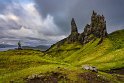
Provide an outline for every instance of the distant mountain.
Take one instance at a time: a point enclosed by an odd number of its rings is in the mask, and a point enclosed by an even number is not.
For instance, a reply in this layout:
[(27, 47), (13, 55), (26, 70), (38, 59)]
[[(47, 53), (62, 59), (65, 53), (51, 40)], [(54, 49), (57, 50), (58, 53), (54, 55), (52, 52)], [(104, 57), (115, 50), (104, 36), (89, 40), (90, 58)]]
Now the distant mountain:
[[(22, 46), (23, 49), (30, 49), (43, 51), (48, 50), (46, 49), (50, 48), (50, 46), (44, 45), (39, 45), (35, 47), (29, 46)], [(0, 51), (2, 49), (3, 52), (3, 49), (6, 50), (17, 48), (17, 45), (13, 45), (5, 44), (0, 44)]]
[(51, 46), (44, 45), (40, 45), (35, 47), (27, 46), (22, 46), (23, 49), (31, 49), (44, 51), (46, 50)]
[[(44, 51), (48, 49), (50, 46), (46, 45), (39, 45), (34, 47), (30, 46), (22, 46), (23, 49), (31, 49)], [(5, 44), (0, 44), (0, 48), (17, 48), (17, 45), (13, 45)]]
[(12, 45), (6, 44), (0, 44), (0, 48), (5, 48), (16, 47), (16, 45)]

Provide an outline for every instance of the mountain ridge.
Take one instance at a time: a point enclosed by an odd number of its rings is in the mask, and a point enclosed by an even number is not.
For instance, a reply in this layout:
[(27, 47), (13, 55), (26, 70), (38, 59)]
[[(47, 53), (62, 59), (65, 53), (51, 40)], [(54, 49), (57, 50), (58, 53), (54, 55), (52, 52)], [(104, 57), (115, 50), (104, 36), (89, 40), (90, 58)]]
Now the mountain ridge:
[(12, 45), (6, 44), (0, 44), (0, 48), (4, 48), (11, 47), (16, 47), (16, 45)]

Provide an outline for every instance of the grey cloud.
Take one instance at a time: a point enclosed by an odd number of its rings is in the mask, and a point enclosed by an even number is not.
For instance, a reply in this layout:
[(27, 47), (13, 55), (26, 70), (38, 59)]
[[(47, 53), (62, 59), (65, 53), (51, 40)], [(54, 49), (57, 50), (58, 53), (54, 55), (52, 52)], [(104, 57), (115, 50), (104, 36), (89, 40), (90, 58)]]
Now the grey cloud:
[(54, 16), (55, 23), (58, 25), (61, 30), (60, 34), (64, 34), (68, 35), (70, 28), (70, 22), (72, 17), (70, 18), (69, 19), (70, 15), (69, 17), (68, 12), (69, 11), (73, 3), (74, 5), (75, 1), (67, 0), (58, 0), (60, 1), (56, 0), (51, 0), (53, 1), (45, 0), (41, 1), (43, 0), (35, 0), (37, 9), (39, 10), (40, 14), (44, 16), (44, 19), (47, 15), (48, 14), (49, 14), (53, 16)]
[(122, 0), (78, 0), (74, 1), (70, 0), (60, 0), (62, 1), (54, 0), (51, 1), (47, 0), (35, 0), (35, 1), (40, 12), (42, 14), (45, 16), (45, 15), (50, 14), (54, 16), (55, 17), (55, 21), (57, 24), (61, 29), (64, 33), (64, 34), (68, 34), (70, 29), (70, 24), (69, 26), (71, 18), (73, 17), (75, 18), (78, 25), (79, 32), (82, 32), (85, 25), (90, 22), (90, 17), (93, 10), (95, 10), (99, 13), (105, 15), (107, 21), (108, 29), (109, 27), (108, 31), (109, 30), (108, 32), (112, 32), (113, 30), (109, 28), (114, 25), (118, 25), (115, 30), (120, 29), (122, 28), (120, 27), (119, 26), (124, 24), (124, 18), (123, 20), (124, 10), (123, 12), (124, 5), (124, 1)]
[[(123, 20), (124, 12), (123, 10), (124, 6), (124, 0), (72, 0), (29, 0), (33, 3), (35, 3), (35, 5), (34, 5), (38, 14), (37, 14), (33, 16), (27, 12), (24, 8), (24, 4), (19, 3), (24, 1), (22, 0), (18, 0), (20, 1), (14, 0), (2, 0), (0, 4), (0, 10), (1, 8), (0, 14), (5, 15), (9, 13), (7, 12), (12, 12), (15, 16), (19, 17), (19, 21), (17, 22), (13, 20), (9, 20), (6, 22), (5, 20), (1, 19), (0, 20), (0, 39), (3, 40), (12, 42), (12, 41), (16, 43), (20, 39), (26, 43), (24, 44), (50, 44), (54, 43), (59, 40), (70, 34), (70, 23), (72, 18), (75, 18), (78, 28), (79, 32), (81, 32), (84, 30), (83, 29), (87, 23), (90, 23), (90, 17), (92, 13), (93, 10), (97, 11), (98, 13), (103, 14), (106, 18), (107, 24), (107, 28), (109, 33), (118, 29), (124, 29), (124, 18)], [(51, 18), (52, 17), (54, 18), (49, 20), (52, 22), (47, 24), (42, 24), (47, 18), (49, 14)], [(30, 34), (22, 33), (23, 31), (28, 31), (29, 33)], [(25, 26), (24, 27), (22, 31), (21, 26)], [(13, 30), (10, 35), (10, 30)], [(4, 38), (8, 38), (9, 39), (4, 39)], [(7, 11), (7, 7), (9, 7), (8, 9)], [(45, 25), (49, 25), (49, 27), (47, 26)], [(53, 25), (54, 27), (54, 28), (52, 27)], [(25, 1), (27, 0), (23, 0)]]
[[(18, 40), (16, 40), (16, 42), (20, 39), (26, 42), (27, 41), (31, 41), (28, 43), (32, 43), (33, 41), (33, 44), (38, 43), (47, 44), (52, 42), (56, 42), (57, 41), (53, 41), (53, 40), (57, 40), (55, 39), (52, 40), (51, 37), (49, 36), (53, 36), (52, 37), (57, 35), (58, 37), (60, 31), (54, 23), (54, 19), (51, 18), (53, 17), (49, 15), (48, 14), (46, 18), (42, 19), (42, 14), (40, 18), (40, 16), (37, 12), (38, 11), (34, 9), (36, 8), (34, 8), (32, 3), (28, 5), (27, 5), (29, 9), (29, 10), (25, 8), (25, 5), (18, 3), (12, 3), (8, 5), (7, 6), (10, 8), (6, 8), (6, 6), (5, 7), (4, 11), (1, 13), (0, 13), (3, 17), (0, 20), (0, 25), (1, 29), (0, 34), (1, 32), (0, 37), (3, 38), (8, 38), (8, 40), (4, 40), (4, 39), (1, 40), (8, 41), (10, 40), (11, 43), (11, 41), (15, 42), (11, 37), (13, 37)], [(5, 15), (9, 15), (7, 14), (11, 13), (19, 18), (19, 21), (14, 21), (13, 19), (11, 20), (7, 18), (9, 17)], [(32, 14), (36, 14), (35, 13), (37, 14), (34, 17)], [(24, 26), (23, 28), (20, 26)], [(47, 27), (50, 26), (51, 28)], [(32, 13), (31, 15), (30, 12)], [(35, 12), (32, 12), (33, 11)], [(45, 39), (47, 40), (44, 40)]]

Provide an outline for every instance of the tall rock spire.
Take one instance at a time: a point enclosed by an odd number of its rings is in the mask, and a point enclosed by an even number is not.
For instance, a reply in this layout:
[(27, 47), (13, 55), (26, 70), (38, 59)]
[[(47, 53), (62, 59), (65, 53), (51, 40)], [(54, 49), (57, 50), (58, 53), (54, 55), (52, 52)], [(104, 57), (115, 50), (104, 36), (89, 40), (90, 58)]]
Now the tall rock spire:
[(75, 18), (72, 18), (71, 23), (71, 34), (66, 38), (58, 42), (56, 43), (58, 44), (54, 44), (58, 46), (58, 47), (65, 43), (71, 43), (78, 42), (79, 43), (80, 41), (81, 44), (85, 44), (91, 41), (97, 39), (95, 38), (100, 38), (101, 39), (98, 44), (102, 43), (103, 39), (107, 37), (108, 34), (107, 33), (106, 24), (105, 17), (102, 15), (97, 14), (95, 11), (93, 11), (91, 17), (91, 23), (86, 25), (84, 28), (84, 32), (80, 33), (78, 33), (78, 31), (76, 23), (74, 19)]
[(67, 39), (68, 44), (69, 43), (72, 43), (78, 41), (78, 38), (79, 34), (77, 28), (76, 22), (75, 22), (74, 18), (72, 18), (71, 25), (71, 33)]
[(72, 18), (71, 25), (71, 34), (76, 33), (78, 33), (77, 26), (75, 22), (74, 18)]

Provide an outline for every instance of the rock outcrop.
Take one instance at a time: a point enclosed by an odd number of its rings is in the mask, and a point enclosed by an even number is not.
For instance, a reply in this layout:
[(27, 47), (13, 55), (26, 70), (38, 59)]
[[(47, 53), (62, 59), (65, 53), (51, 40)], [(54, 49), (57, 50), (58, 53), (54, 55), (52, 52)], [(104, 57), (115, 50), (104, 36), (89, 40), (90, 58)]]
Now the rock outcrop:
[(91, 23), (86, 25), (84, 29), (84, 32), (80, 34), (78, 32), (76, 24), (74, 20), (75, 19), (72, 19), (71, 26), (71, 34), (70, 34), (68, 38), (67, 36), (67, 42), (70, 43), (77, 42), (77, 41), (83, 44), (85, 44), (89, 42), (96, 37), (97, 38), (101, 38), (102, 41), (103, 39), (103, 38), (107, 37), (106, 23), (105, 18), (103, 15), (100, 15), (93, 11), (91, 18)]
[(92, 13), (90, 28), (91, 26), (91, 31), (95, 36), (100, 38), (101, 37), (106, 37), (107, 35), (106, 24), (105, 17), (102, 15), (100, 15), (93, 11), (93, 15)]
[(91, 24), (87, 24), (84, 29), (84, 32), (80, 34), (79, 39), (80, 42), (84, 44), (87, 43), (93, 39), (95, 38), (93, 37), (101, 38), (101, 40), (106, 37), (107, 37), (106, 23), (105, 18), (103, 15), (100, 15), (93, 11), (91, 18)]
[(91, 18), (91, 23), (86, 25), (84, 28), (84, 32), (80, 33), (78, 33), (78, 31), (76, 23), (74, 19), (75, 18), (72, 18), (71, 25), (71, 34), (66, 38), (58, 42), (51, 47), (53, 47), (55, 45), (59, 46), (58, 47), (62, 45), (63, 43), (68, 42), (66, 43), (71, 43), (78, 42), (82, 44), (85, 44), (91, 41), (92, 40), (97, 38), (101, 38), (100, 44), (101, 42), (102, 44), (103, 38), (106, 38), (107, 36), (106, 24), (105, 17), (102, 15), (100, 15), (93, 11)]
[(74, 18), (72, 18), (71, 25), (71, 34), (67, 37), (67, 41), (68, 43), (72, 43), (78, 41), (78, 38), (79, 34), (77, 28), (77, 26), (75, 22)]

